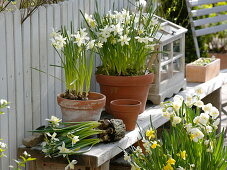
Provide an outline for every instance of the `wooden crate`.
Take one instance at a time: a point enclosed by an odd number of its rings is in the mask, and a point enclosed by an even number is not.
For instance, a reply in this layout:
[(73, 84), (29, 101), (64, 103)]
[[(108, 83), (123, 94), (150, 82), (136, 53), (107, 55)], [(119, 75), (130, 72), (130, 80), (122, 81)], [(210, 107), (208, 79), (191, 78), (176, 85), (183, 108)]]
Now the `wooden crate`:
[(195, 65), (191, 63), (186, 65), (186, 78), (188, 82), (205, 82), (215, 77), (219, 74), (220, 70), (220, 59), (217, 59), (205, 66), (201, 66)]

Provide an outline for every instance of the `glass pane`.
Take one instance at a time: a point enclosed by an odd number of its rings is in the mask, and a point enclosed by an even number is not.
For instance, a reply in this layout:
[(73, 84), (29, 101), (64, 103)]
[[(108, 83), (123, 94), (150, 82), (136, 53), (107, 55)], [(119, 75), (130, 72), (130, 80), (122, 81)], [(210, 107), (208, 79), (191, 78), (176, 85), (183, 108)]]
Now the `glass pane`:
[(172, 45), (168, 44), (164, 46), (163, 47), (163, 51), (161, 59), (161, 61), (166, 61), (170, 59), (172, 57), (170, 56), (171, 50), (171, 46)]
[(169, 79), (171, 74), (170, 75), (171, 69), (171, 63), (168, 64), (161, 67), (161, 73), (160, 71), (161, 77), (161, 81), (163, 81)]
[(173, 42), (173, 56), (176, 56), (180, 54), (182, 50), (181, 49), (180, 43), (180, 39), (179, 39)]
[(173, 61), (173, 73), (174, 75), (180, 72), (182, 72), (182, 67), (183, 69), (182, 64), (183, 64), (182, 61), (183, 58), (182, 57), (180, 58), (176, 59), (178, 60)]

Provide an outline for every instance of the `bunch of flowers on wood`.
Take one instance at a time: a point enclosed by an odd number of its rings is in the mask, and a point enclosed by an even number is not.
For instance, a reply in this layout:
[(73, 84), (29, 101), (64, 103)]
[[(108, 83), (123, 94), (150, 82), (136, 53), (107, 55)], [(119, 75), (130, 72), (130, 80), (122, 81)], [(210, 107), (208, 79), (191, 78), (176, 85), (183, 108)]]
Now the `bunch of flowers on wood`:
[[(220, 121), (218, 109), (209, 103), (205, 104), (201, 101), (199, 95), (188, 95), (184, 100), (182, 96), (175, 96), (172, 102), (167, 102), (163, 103), (163, 116), (171, 122), (170, 129), (164, 130), (160, 139), (157, 138), (156, 130), (152, 127), (143, 134), (143, 147), (138, 146), (137, 148), (133, 147), (131, 153), (125, 152), (125, 158), (135, 169), (158, 170), (171, 170), (175, 169), (180, 170), (205, 170), (203, 169), (211, 170), (218, 169), (222, 170), (226, 169), (227, 165), (226, 158), (227, 160), (227, 149), (224, 145), (224, 131), (218, 133), (217, 131)], [(201, 93), (201, 89), (197, 89), (197, 93)]]

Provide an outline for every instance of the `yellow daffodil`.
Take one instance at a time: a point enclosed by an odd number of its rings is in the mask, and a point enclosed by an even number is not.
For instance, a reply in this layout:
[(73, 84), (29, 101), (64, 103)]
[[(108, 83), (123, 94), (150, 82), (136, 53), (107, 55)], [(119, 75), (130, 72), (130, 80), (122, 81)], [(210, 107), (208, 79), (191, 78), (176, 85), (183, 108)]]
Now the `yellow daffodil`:
[(167, 164), (174, 165), (175, 165), (175, 161), (176, 162), (173, 158), (169, 158), (167, 162)]
[(146, 131), (146, 138), (147, 136), (149, 140), (156, 138), (155, 137), (155, 132), (151, 127), (150, 129)]
[(184, 151), (182, 151), (176, 155), (180, 157), (184, 160), (186, 160), (186, 155), (187, 157), (185, 149)]
[(167, 163), (167, 165), (163, 167), (163, 170), (173, 170), (173, 166), (172, 168), (171, 164)]
[(154, 141), (152, 145), (151, 146), (152, 149), (154, 149), (158, 146), (161, 146), (156, 142), (158, 141)]

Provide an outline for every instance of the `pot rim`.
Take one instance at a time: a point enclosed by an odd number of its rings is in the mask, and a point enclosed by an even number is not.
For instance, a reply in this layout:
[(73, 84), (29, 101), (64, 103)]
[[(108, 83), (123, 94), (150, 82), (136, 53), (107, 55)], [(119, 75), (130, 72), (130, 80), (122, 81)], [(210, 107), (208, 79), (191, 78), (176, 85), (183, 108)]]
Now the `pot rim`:
[(153, 73), (154, 72), (142, 75), (138, 75), (128, 76), (124, 76), (112, 75), (98, 74), (94, 74), (97, 76), (102, 76), (115, 77), (136, 77), (147, 76), (155, 74)]
[(217, 62), (220, 62), (220, 59), (219, 58), (215, 58), (215, 60), (211, 62), (204, 66), (193, 64), (193, 62), (191, 63), (189, 63), (185, 66), (187, 67), (188, 66), (198, 67), (202, 68), (200, 67), (205, 68)]
[[(121, 106), (119, 107), (124, 106), (122, 107), (129, 106), (133, 107), (137, 106), (141, 106), (142, 104), (142, 102), (138, 100), (130, 99), (115, 99), (117, 100), (113, 100), (109, 103), (112, 105), (117, 106)], [(132, 104), (120, 104), (116, 102), (127, 102), (125, 101), (132, 102)]]
[(86, 100), (75, 100), (67, 99), (60, 96), (65, 93), (61, 93), (57, 95), (58, 98), (62, 98), (62, 99), (70, 101), (77, 101), (84, 102), (84, 103), (88, 101), (90, 102), (95, 101), (99, 101), (106, 100), (106, 96), (100, 93), (96, 92), (89, 92), (89, 94), (95, 94), (100, 96), (102, 97), (98, 99), (88, 100), (90, 99)]

